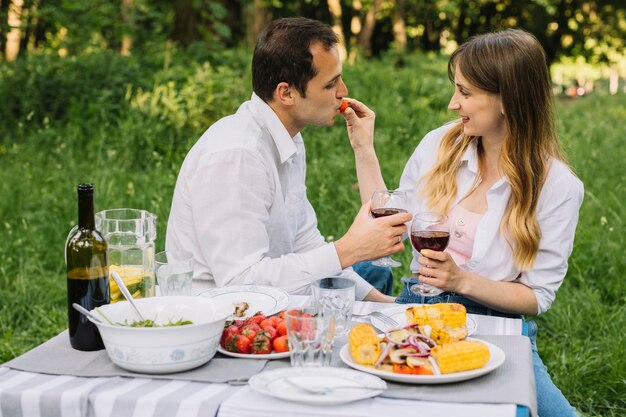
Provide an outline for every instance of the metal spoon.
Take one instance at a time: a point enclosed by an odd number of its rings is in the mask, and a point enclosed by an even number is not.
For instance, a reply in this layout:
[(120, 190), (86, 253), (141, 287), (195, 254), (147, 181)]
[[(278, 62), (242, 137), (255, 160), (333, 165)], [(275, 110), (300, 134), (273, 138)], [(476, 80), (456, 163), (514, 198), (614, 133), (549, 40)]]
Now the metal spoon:
[(90, 318), (99, 323), (104, 323), (101, 319), (93, 314), (88, 310), (82, 306), (76, 303), (72, 303), (72, 307), (84, 315)]
[(115, 271), (111, 271), (110, 273), (114, 280), (117, 284), (122, 293), (129, 302), (134, 310), (141, 322), (145, 321), (145, 319), (139, 310), (134, 302), (133, 298), (128, 290), (119, 274)]

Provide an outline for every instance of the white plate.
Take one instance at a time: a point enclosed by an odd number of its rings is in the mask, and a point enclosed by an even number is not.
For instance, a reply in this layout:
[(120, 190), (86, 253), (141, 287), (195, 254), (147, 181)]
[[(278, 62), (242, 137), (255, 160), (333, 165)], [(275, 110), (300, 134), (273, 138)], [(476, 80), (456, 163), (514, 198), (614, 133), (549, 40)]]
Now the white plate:
[(247, 302), (249, 306), (244, 317), (239, 317), (242, 319), (252, 316), (260, 311), (267, 316), (275, 314), (285, 309), (289, 303), (289, 296), (287, 292), (281, 289), (267, 286), (249, 285), (233, 286), (209, 289), (199, 293), (198, 296), (209, 298), (218, 298), (232, 303), (234, 314), (235, 305), (242, 302)]
[[(441, 384), (462, 381), (479, 377), (493, 371), (503, 364), (505, 360), (505, 354), (499, 347), (481, 340), (481, 342), (487, 345), (490, 352), (490, 358), (487, 364), (483, 367), (478, 369), (447, 374), (435, 375), (416, 375), (402, 374), (390, 372), (359, 364), (353, 359), (349, 350), (349, 344), (343, 346), (340, 352), (340, 356), (343, 362), (352, 368), (375, 375), (387, 380), (406, 383), (419, 384)], [(478, 340), (476, 339), (468, 338), (467, 340)]]
[(237, 358), (254, 359), (265, 359), (269, 360), (276, 359), (288, 358), (291, 352), (276, 352), (268, 354), (244, 354), (228, 351), (221, 347), (223, 346), (218, 346), (217, 350), (221, 353), (228, 356)]
[[(401, 327), (408, 325), (405, 312), (406, 309), (419, 304), (402, 304), (380, 310), (380, 312), (392, 318), (399, 323)], [(477, 324), (474, 318), (468, 314), (466, 317), (466, 323), (468, 335), (469, 336), (475, 335), (477, 328)], [(379, 319), (375, 317), (371, 317), (371, 321), (372, 325), (384, 332), (390, 330), (391, 328), (385, 324)]]
[[(336, 405), (355, 401), (376, 396), (383, 392), (386, 388), (386, 383), (378, 377), (365, 373), (343, 368), (320, 367), (312, 368), (306, 368), (288, 367), (263, 372), (250, 377), (249, 384), (252, 388), (260, 393), (281, 399), (311, 405)], [(287, 382), (287, 378), (298, 385), (315, 389), (321, 389), (327, 387), (340, 387), (326, 394), (316, 394), (301, 390)]]

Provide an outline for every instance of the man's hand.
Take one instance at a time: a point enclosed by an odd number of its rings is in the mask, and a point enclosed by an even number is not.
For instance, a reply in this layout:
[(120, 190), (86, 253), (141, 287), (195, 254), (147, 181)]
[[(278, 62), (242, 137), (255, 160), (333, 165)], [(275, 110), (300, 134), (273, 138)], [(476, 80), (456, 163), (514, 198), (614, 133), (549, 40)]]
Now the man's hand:
[(408, 212), (374, 219), (370, 214), (370, 202), (363, 205), (347, 233), (334, 243), (341, 265), (342, 269), (362, 261), (369, 260), (391, 255), (403, 251), (402, 235), (408, 231), (405, 223), (411, 220), (411, 216)]
[(350, 106), (341, 114), (346, 121), (347, 130), (351, 145), (355, 151), (366, 150), (373, 148), (374, 135), (375, 113), (362, 103), (354, 99), (345, 99), (349, 102)]

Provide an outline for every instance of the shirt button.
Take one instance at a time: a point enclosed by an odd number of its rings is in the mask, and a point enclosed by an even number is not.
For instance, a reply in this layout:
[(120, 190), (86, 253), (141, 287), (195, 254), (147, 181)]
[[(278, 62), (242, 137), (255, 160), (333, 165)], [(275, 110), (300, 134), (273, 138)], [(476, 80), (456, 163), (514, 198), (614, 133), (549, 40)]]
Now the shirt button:
[(457, 222), (458, 225), (460, 226), (464, 226), (465, 224), (465, 222), (463, 218), (459, 218)]

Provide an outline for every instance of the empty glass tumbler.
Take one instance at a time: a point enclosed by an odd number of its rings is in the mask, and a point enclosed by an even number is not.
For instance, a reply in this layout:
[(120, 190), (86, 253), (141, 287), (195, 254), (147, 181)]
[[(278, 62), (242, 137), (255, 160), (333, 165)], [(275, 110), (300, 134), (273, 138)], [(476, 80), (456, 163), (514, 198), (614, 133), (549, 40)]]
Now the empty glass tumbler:
[(291, 361), (291, 365), (295, 367), (306, 367), (329, 366), (331, 362), (334, 337), (334, 317), (326, 315), (319, 309), (304, 309), (302, 310), (291, 310), (287, 311), (286, 316), (287, 331)]

